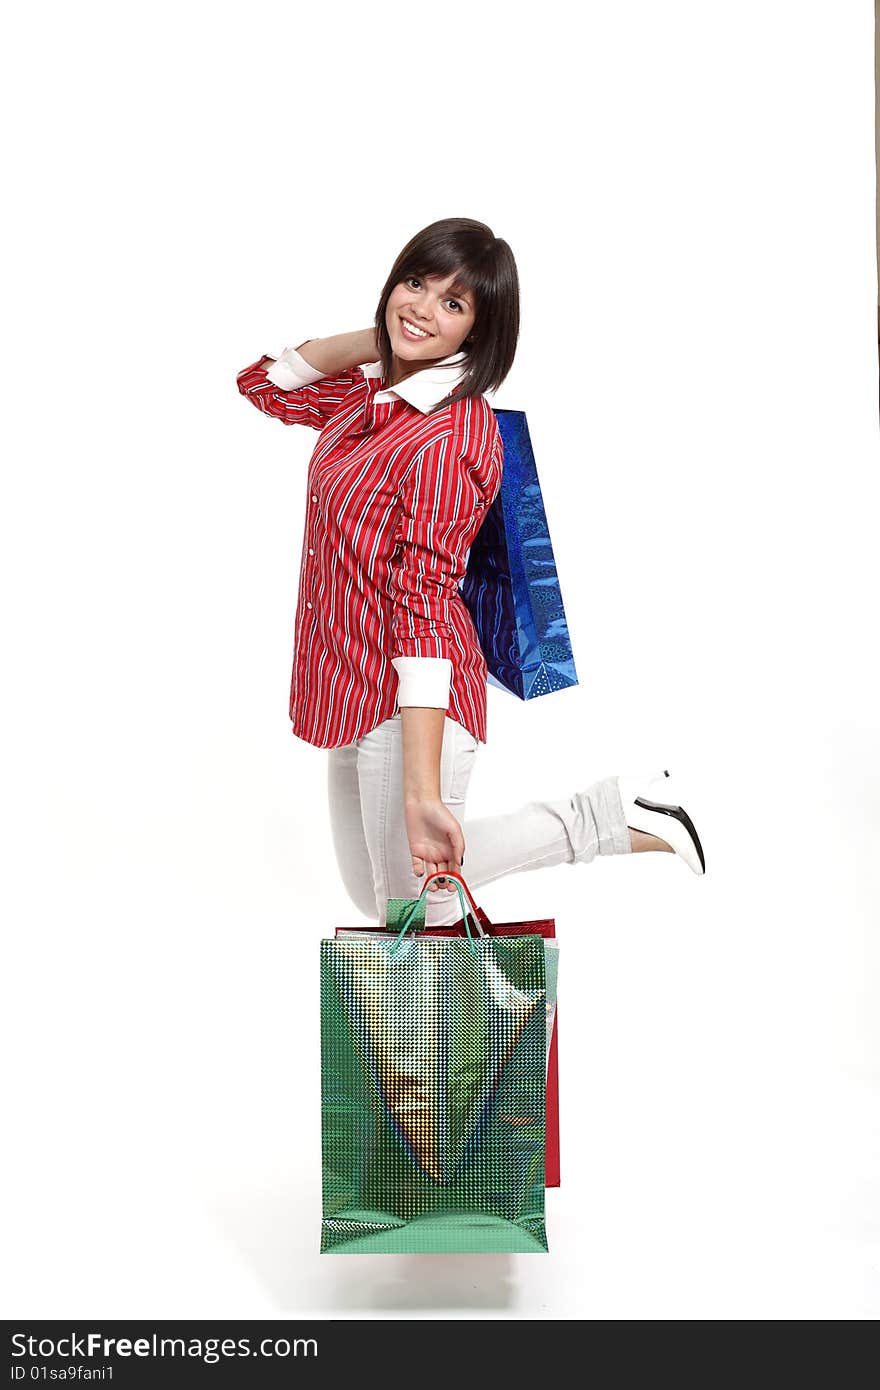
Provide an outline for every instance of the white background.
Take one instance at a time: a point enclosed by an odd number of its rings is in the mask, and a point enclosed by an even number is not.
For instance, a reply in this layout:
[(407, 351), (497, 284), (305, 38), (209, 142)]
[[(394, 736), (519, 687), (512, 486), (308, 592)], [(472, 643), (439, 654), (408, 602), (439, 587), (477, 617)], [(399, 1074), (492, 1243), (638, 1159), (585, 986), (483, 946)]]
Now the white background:
[[(874, 215), (873, 14), (856, 0), (547, 4), (521, 12), (501, 4), (303, 6), (50, 4), (10, 18), (6, 59), (7, 231), (4, 577), (5, 1051), (8, 1072), (6, 1317), (525, 1316), (601, 1319), (860, 1319), (880, 1313), (877, 934), (880, 741), (877, 676), (878, 392)], [(524, 704), (494, 688), (468, 809), (474, 816), (581, 789), (607, 774), (674, 771), (707, 848), (705, 879), (670, 855), (640, 855), (513, 876), (480, 895), (495, 921), (554, 914), (561, 940), (562, 1190), (548, 1194), (549, 1257), (319, 1257), (318, 939), (360, 921), (335, 874), (325, 797), (326, 755), (291, 736), (287, 705), (307, 460), (316, 436), (262, 417), (236, 392), (235, 373), (265, 351), (369, 324), (393, 257), (419, 227), (448, 215), (479, 217), (511, 243), (520, 271), (524, 317), (516, 366), (493, 404), (527, 410), (578, 664), (579, 687)]]

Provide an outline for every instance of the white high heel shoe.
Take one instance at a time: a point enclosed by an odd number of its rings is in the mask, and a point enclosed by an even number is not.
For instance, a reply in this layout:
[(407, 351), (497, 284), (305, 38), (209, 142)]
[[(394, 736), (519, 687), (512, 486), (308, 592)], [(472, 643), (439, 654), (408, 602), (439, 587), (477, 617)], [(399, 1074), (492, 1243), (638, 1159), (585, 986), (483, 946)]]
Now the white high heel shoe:
[(617, 779), (628, 828), (661, 838), (698, 874), (705, 874), (705, 858), (698, 834), (689, 815), (680, 805), (676, 804), (676, 798), (668, 781), (670, 774), (665, 770), (650, 778), (621, 776)]

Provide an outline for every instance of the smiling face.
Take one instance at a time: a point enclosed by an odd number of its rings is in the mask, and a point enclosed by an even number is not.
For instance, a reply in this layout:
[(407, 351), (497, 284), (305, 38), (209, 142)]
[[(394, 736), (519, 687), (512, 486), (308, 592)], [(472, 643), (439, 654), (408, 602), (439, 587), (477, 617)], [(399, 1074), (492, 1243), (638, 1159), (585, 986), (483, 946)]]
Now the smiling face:
[(458, 351), (473, 327), (476, 317), (476, 303), (472, 292), (454, 295), (450, 291), (456, 280), (455, 274), (446, 277), (406, 275), (394, 288), (387, 303), (385, 321), (393, 354), (392, 385), (419, 369)]

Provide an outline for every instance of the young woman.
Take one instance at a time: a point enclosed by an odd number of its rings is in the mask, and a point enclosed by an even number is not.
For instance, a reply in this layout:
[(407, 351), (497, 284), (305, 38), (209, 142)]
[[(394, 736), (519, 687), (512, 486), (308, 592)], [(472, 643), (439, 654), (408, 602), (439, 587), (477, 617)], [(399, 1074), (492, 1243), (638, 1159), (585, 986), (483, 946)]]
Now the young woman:
[[(486, 738), (486, 661), (458, 588), (473, 540), (502, 484), (503, 448), (497, 422), (484, 392), (498, 389), (512, 367), (519, 330), (518, 274), (510, 247), (481, 222), (451, 217), (431, 224), (406, 244), (391, 269), (371, 328), (303, 342), (275, 357), (264, 356), (238, 373), (238, 389), (256, 408), (286, 424), (305, 424), (321, 432), (310, 462), (290, 701), (293, 734), (329, 751), (328, 788), (334, 845), (343, 882), (358, 909), (384, 925), (387, 898), (417, 898), (426, 874), (462, 869), (467, 846), (467, 883), (475, 889), (506, 874), (562, 863), (589, 862), (597, 855), (653, 850), (678, 852), (696, 873), (704, 872), (704, 857), (692, 821), (669, 793), (668, 772), (642, 778), (608, 778), (558, 801), (534, 801), (502, 815), (464, 822), (465, 798), (478, 747)], [(461, 917), (458, 896), (439, 881), (429, 886), (427, 925), (451, 924)]]

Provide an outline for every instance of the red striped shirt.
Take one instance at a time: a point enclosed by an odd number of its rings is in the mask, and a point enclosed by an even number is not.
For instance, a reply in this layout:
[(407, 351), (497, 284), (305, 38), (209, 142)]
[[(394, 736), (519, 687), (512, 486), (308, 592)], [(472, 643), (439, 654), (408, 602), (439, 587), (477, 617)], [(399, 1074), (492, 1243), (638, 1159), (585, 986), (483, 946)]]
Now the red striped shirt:
[(307, 503), (296, 616), (289, 712), (294, 734), (317, 747), (330, 748), (351, 743), (397, 712), (398, 675), (391, 663), (396, 656), (446, 658), (451, 662), (447, 712), (482, 742), (486, 741), (486, 662), (470, 615), (458, 591), (469, 549), (502, 482), (503, 445), (494, 412), (485, 397), (455, 401), (429, 415), (403, 399), (374, 401), (376, 394), (389, 389), (384, 378), (356, 368), (286, 391), (268, 379), (263, 357), (237, 374), (238, 390), (259, 410), (285, 424), (304, 424), (321, 431), (309, 464)]

